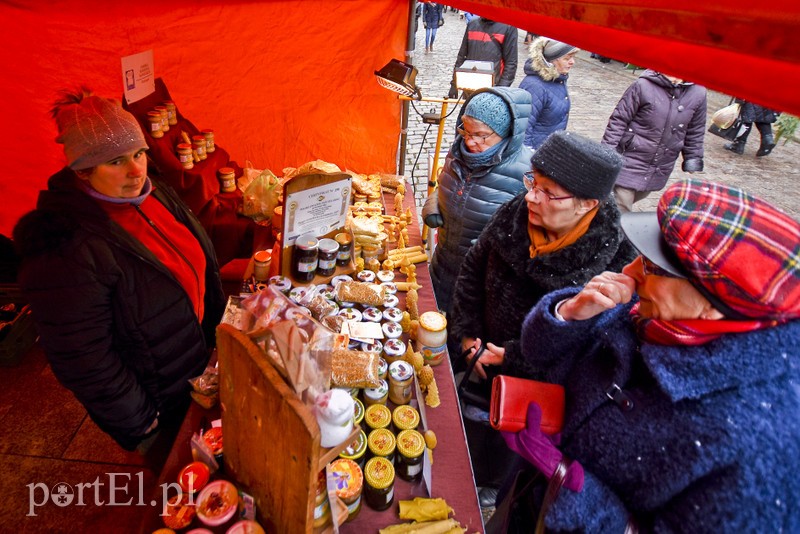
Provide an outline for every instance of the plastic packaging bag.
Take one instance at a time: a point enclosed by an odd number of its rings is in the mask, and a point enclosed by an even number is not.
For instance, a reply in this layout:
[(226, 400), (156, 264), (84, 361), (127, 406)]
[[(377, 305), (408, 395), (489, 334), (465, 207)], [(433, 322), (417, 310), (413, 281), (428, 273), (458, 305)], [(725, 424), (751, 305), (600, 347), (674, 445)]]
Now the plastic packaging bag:
[(281, 190), (281, 181), (268, 169), (260, 172), (250, 183), (243, 192), (243, 214), (252, 218), (256, 221), (271, 220), (275, 207), (279, 205)]

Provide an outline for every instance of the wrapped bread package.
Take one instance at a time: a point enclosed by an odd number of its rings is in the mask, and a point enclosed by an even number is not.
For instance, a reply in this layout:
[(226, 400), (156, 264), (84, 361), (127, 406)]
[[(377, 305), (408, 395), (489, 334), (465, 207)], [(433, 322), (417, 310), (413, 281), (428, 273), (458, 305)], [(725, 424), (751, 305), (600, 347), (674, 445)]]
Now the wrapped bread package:
[(378, 387), (380, 383), (378, 367), (379, 357), (377, 353), (343, 349), (337, 349), (332, 352), (331, 363), (331, 384), (341, 387), (372, 388)]
[(386, 295), (386, 288), (382, 285), (364, 282), (350, 281), (345, 281), (338, 284), (336, 288), (336, 295), (339, 301), (366, 304), (372, 306), (383, 306)]
[(350, 219), (350, 226), (353, 233), (358, 234), (372, 236), (376, 236), (383, 232), (384, 229), (382, 217), (355, 216)]

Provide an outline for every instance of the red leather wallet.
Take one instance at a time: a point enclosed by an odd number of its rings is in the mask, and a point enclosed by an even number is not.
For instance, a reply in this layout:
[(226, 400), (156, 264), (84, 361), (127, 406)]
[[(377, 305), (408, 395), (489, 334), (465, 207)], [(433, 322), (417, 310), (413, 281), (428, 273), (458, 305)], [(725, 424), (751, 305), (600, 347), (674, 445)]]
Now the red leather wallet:
[(560, 432), (563, 426), (565, 406), (565, 394), (563, 386), (533, 380), (502, 375), (495, 377), (492, 383), (490, 414), (490, 425), (497, 430), (515, 432), (522, 430), (526, 425), (527, 411), (530, 402), (536, 402), (541, 408), (542, 412), (541, 431), (546, 434), (554, 434)]

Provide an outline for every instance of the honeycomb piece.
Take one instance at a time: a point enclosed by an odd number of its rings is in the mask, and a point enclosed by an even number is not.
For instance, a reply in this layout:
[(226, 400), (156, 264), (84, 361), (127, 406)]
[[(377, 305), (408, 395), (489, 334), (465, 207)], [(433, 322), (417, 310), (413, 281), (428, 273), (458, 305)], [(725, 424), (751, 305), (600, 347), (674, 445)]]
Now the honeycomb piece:
[(424, 391), (430, 383), (434, 381), (434, 371), (430, 365), (422, 365), (424, 366), (420, 369), (418, 377), (420, 386)]
[(438, 407), (441, 403), (440, 399), (437, 385), (435, 379), (429, 384), (427, 389), (427, 393), (425, 397), (425, 404), (430, 407), (434, 408)]

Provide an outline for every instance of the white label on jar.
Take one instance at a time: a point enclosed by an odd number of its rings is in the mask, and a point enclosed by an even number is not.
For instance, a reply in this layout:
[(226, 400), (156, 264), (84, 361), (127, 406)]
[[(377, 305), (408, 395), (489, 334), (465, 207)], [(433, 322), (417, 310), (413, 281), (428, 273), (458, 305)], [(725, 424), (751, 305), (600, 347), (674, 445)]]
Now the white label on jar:
[(389, 491), (386, 496), (386, 502), (390, 502), (393, 498), (393, 486)]
[(428, 346), (423, 345), (421, 350), (424, 360), (430, 363), (440, 363), (443, 359), (446, 352), (446, 343), (439, 346), (434, 347)]
[(190, 161), (192, 161), (192, 156), (189, 154), (183, 154), (179, 156), (180, 162), (183, 163)]
[(314, 272), (317, 268), (318, 263), (316, 259), (312, 262), (298, 262), (297, 268), (299, 272), (307, 273)]
[(338, 260), (349, 260), (350, 258), (350, 252), (349, 247), (348, 249), (340, 250), (337, 255)]
[(407, 474), (410, 478), (416, 475), (421, 471), (422, 467), (422, 462), (421, 462), (416, 465), (408, 465), (407, 468)]
[(318, 519), (322, 517), (326, 513), (329, 506), (329, 502), (327, 498), (323, 502), (315, 507), (314, 512), (314, 519)]
[(151, 131), (153, 131), (153, 132), (161, 130), (161, 122), (159, 121), (160, 122), (155, 122), (151, 123)]
[(361, 496), (360, 496), (351, 504), (347, 505), (348, 511), (351, 514), (357, 510), (360, 504)]
[(324, 270), (326, 270), (334, 268), (336, 263), (335, 264), (335, 259), (331, 259), (333, 260), (319, 260), (318, 265), (319, 263), (319, 269)]

